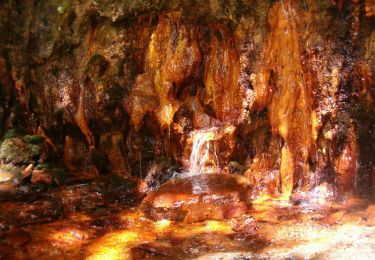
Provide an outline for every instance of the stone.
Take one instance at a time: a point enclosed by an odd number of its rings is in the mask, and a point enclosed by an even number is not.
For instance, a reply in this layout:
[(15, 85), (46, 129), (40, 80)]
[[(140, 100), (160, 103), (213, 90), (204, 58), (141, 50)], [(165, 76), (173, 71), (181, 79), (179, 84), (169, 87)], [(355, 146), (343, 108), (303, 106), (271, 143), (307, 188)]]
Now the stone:
[(18, 185), (12, 184), (0, 184), (0, 192), (11, 192), (15, 191), (15, 190), (17, 186)]
[(375, 224), (375, 204), (373, 205), (368, 206), (364, 214), (363, 213), (363, 217), (366, 221), (366, 225), (370, 226), (374, 226)]
[(53, 182), (53, 178), (52, 177), (47, 171), (43, 170), (33, 170), (31, 179), (31, 183), (35, 184), (36, 183), (42, 183), (51, 184)]
[(250, 234), (254, 233), (257, 226), (255, 219), (252, 216), (246, 215), (245, 214), (233, 219), (230, 222), (231, 225), (233, 230), (234, 230), (237, 232)]
[(242, 165), (235, 161), (231, 161), (228, 165), (228, 169), (229, 173), (234, 174), (243, 175), (244, 173), (244, 167)]
[(0, 173), (0, 183), (8, 182), (14, 179), (15, 177), (15, 175), (11, 173), (5, 172), (6, 173), (2, 172), (4, 173)]
[(341, 221), (346, 213), (347, 212), (343, 210), (341, 211), (340, 211), (333, 213), (330, 215), (322, 219), (321, 220), (321, 224), (330, 226), (332, 225), (341, 223)]
[(249, 183), (244, 177), (224, 174), (202, 174), (179, 179), (173, 179), (163, 184), (159, 189), (148, 194), (143, 201), (141, 205), (141, 209), (146, 215), (155, 220), (169, 219), (175, 221), (180, 221), (189, 223), (212, 219), (218, 220), (236, 217), (246, 213), (250, 205), (250, 188)]
[(6, 236), (5, 240), (5, 244), (6, 243), (10, 245), (16, 246), (20, 246), (25, 244), (29, 242), (31, 239), (31, 238), (30, 234), (24, 231), (20, 230), (10, 230)]
[(157, 189), (164, 183), (171, 178), (173, 174), (176, 169), (176, 167), (171, 165), (172, 162), (171, 159), (165, 158), (160, 158), (151, 163), (151, 164), (148, 168), (146, 178), (140, 182), (138, 190), (142, 193), (147, 193)]
[(29, 136), (28, 135), (21, 137), (15, 137), (4, 140), (0, 147), (0, 158), (3, 163), (23, 164), (27, 164), (34, 163), (36, 158), (40, 156), (42, 151), (42, 147), (41, 143), (43, 142), (43, 138), (38, 136)]
[(29, 164), (24, 170), (23, 169), (21, 173), (23, 177), (24, 178), (25, 178), (31, 175), (32, 173), (33, 168), (33, 164)]

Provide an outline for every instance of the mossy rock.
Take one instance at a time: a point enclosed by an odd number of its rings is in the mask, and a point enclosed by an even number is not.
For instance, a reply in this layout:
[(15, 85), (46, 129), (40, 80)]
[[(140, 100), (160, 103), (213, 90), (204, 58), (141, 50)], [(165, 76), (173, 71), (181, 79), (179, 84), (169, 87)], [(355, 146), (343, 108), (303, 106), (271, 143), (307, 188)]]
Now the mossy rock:
[(23, 137), (24, 141), (29, 144), (41, 144), (44, 140), (45, 139), (41, 136), (33, 135), (27, 135)]
[(4, 140), (6, 139), (18, 137), (23, 136), (25, 134), (23, 130), (19, 128), (13, 128), (15, 129), (11, 129), (6, 132), (3, 138)]
[(18, 137), (8, 138), (3, 141), (0, 147), (0, 160), (4, 163), (11, 163), (15, 165), (24, 165), (32, 163), (35, 164), (42, 152), (43, 146), (43, 137), (27, 135), (22, 137)]
[(50, 163), (42, 163), (44, 164), (39, 164), (34, 168), (37, 170), (43, 170), (47, 173), (51, 175), (54, 181), (57, 185), (60, 185), (66, 182), (67, 176), (65, 170), (61, 168), (55, 167)]
[(242, 165), (235, 161), (231, 161), (228, 165), (228, 169), (229, 173), (241, 175), (244, 173), (245, 169)]
[(50, 163), (42, 163), (44, 164), (39, 164), (34, 168), (37, 170), (48, 170), (52, 168), (50, 167), (52, 167)]

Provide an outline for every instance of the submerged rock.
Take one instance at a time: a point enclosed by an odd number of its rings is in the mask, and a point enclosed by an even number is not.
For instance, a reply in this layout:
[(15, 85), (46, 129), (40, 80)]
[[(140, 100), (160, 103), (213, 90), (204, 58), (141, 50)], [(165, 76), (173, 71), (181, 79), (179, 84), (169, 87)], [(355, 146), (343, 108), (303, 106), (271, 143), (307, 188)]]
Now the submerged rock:
[(212, 174), (202, 175), (204, 174), (180, 179), (174, 179), (169, 181), (164, 184), (156, 191), (150, 193), (146, 196), (141, 205), (141, 209), (150, 217), (155, 220), (167, 219), (177, 221), (190, 222), (196, 222), (208, 219), (226, 219), (239, 216), (245, 213), (250, 205), (250, 198), (249, 194), (250, 190), (249, 183), (246, 179), (240, 176), (221, 174)]

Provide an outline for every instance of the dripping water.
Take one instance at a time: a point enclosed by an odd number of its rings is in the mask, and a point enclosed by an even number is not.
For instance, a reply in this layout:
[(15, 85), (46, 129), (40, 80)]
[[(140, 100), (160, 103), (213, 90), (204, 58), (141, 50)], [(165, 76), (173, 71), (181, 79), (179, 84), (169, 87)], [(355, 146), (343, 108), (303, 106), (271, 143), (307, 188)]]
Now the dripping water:
[(211, 141), (217, 140), (218, 128), (214, 127), (213, 128), (205, 129), (193, 132), (192, 138), (193, 140), (192, 151), (190, 157), (189, 166), (190, 164), (189, 173), (191, 175), (196, 175), (204, 173), (210, 173), (218, 169), (219, 165), (219, 161), (218, 159), (216, 143)]

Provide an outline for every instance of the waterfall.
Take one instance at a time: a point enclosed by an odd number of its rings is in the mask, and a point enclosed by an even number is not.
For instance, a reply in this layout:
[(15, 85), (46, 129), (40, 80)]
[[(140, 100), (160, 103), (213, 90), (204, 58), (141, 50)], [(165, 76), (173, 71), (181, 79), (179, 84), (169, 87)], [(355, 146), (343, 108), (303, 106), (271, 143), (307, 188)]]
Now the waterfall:
[(217, 145), (215, 141), (218, 139), (218, 127), (211, 127), (213, 128), (199, 130), (192, 132), (192, 149), (190, 157), (189, 165), (190, 165), (189, 171), (189, 175), (196, 175), (204, 173), (213, 173), (219, 171), (219, 162), (217, 152)]

